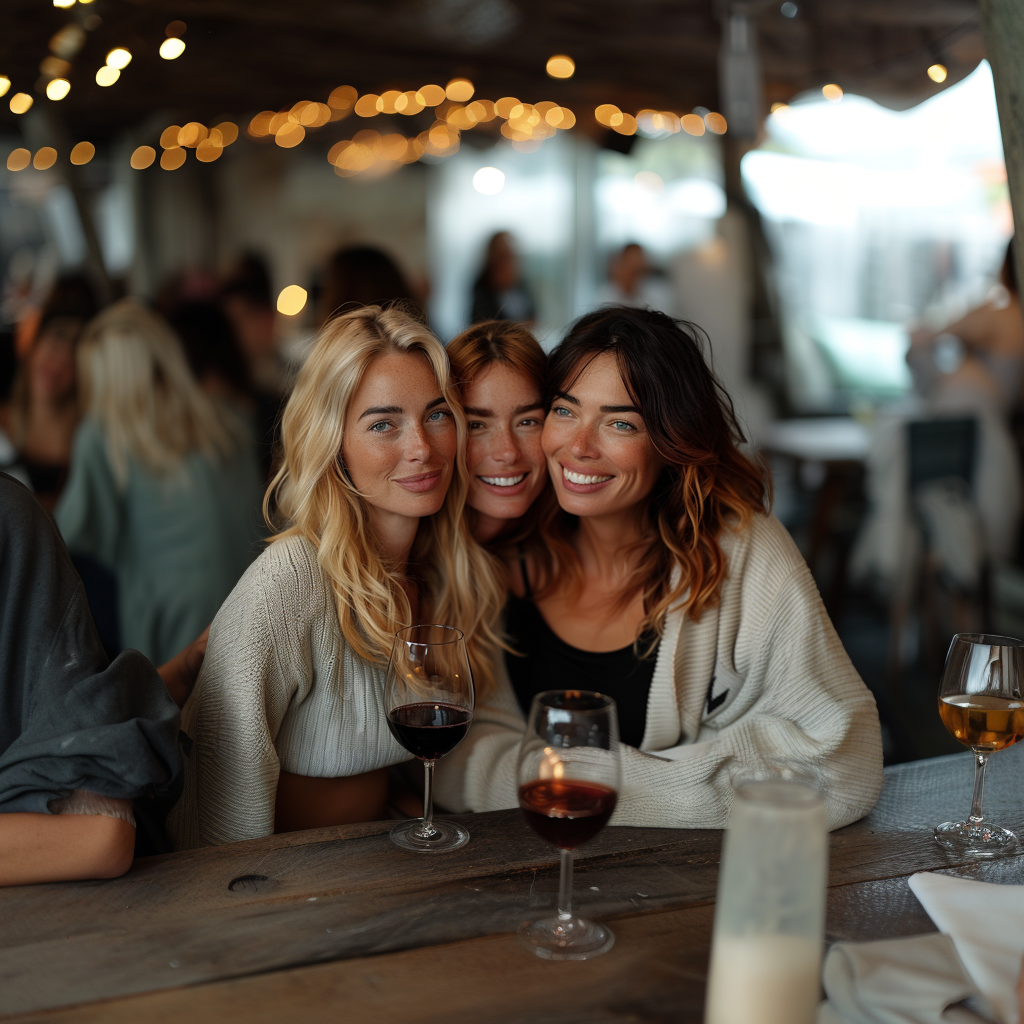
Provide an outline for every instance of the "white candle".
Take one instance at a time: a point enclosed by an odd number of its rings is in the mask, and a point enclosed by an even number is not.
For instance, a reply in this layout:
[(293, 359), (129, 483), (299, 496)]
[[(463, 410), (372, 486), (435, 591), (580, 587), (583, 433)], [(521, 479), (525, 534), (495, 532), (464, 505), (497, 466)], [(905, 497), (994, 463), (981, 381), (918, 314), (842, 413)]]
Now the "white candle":
[(820, 993), (821, 945), (804, 937), (785, 935), (727, 936), (716, 935), (713, 942), (706, 1005), (705, 1024), (813, 1024)]

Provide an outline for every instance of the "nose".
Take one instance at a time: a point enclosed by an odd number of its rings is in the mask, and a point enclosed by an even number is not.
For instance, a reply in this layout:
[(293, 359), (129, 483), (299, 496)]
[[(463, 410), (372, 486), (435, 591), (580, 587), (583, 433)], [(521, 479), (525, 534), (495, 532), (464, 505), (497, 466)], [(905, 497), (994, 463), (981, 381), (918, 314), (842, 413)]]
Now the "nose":
[(520, 456), (520, 448), (514, 433), (509, 428), (505, 427), (494, 438), (489, 453), (495, 462), (510, 464), (516, 463)]
[(425, 427), (420, 422), (411, 426), (407, 435), (406, 459), (411, 462), (428, 462), (433, 452)]
[(600, 457), (600, 453), (596, 445), (596, 433), (589, 425), (581, 424), (575, 431), (571, 440), (566, 447), (568, 452), (575, 458), (584, 459), (588, 458), (593, 459)]

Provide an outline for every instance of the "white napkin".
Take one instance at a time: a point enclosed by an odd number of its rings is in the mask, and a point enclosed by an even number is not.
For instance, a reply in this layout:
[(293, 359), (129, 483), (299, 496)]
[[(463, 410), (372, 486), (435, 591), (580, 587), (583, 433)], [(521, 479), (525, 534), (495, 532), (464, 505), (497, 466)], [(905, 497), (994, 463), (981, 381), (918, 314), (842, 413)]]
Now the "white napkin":
[(1001, 1024), (1019, 1024), (1016, 987), (1024, 955), (1024, 885), (999, 885), (934, 873), (916, 873), (909, 878), (909, 885), (939, 930), (949, 935), (967, 971), (992, 1008)]

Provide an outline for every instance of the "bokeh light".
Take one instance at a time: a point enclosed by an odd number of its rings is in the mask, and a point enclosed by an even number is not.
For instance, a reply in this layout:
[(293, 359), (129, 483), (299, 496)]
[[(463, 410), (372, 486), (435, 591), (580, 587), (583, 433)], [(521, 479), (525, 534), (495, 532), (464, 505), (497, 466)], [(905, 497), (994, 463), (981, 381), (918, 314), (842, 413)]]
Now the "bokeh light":
[(549, 58), (546, 64), (546, 72), (550, 77), (558, 79), (567, 79), (573, 76), (575, 69), (575, 64), (571, 57), (564, 55), (556, 55)]
[(253, 117), (250, 122), (247, 129), (248, 133), (253, 136), (258, 138), (268, 136), (271, 132), (270, 125), (275, 116), (275, 111), (262, 111)]
[(138, 170), (146, 169), (152, 165), (156, 157), (156, 152), (154, 148), (150, 146), (144, 145), (136, 148), (133, 152), (130, 159), (130, 165), (133, 169)]
[(495, 102), (495, 111), (498, 116), (507, 119), (514, 108), (520, 105), (518, 98), (510, 96), (505, 96)]
[(468, 102), (473, 97), (475, 90), (473, 83), (467, 79), (461, 78), (454, 78), (448, 82), (445, 91), (446, 97), (453, 102), (464, 103)]
[(339, 119), (350, 114), (358, 98), (358, 91), (349, 85), (343, 85), (333, 89), (328, 98), (328, 105)]
[(789, 109), (788, 104), (781, 102), (772, 102), (770, 109), (770, 113), (773, 115)]
[(598, 122), (606, 127), (612, 127), (616, 124), (621, 123), (621, 111), (615, 104), (601, 104), (595, 109), (594, 114), (595, 118)]
[(286, 120), (274, 133), (275, 143), (282, 148), (292, 148), (300, 144), (305, 137), (305, 130), (303, 126)]
[[(636, 133), (638, 127), (636, 119), (632, 115), (623, 112), (618, 118), (612, 117), (612, 126), (613, 130), (622, 135), (632, 135)], [(703, 132), (703, 123), (701, 120), (701, 127)]]
[(186, 45), (184, 41), (177, 37), (169, 37), (161, 43), (158, 53), (160, 57), (166, 60), (173, 60), (178, 58), (185, 51)]
[(195, 154), (198, 161), (206, 163), (215, 161), (220, 157), (223, 151), (223, 146), (220, 142), (213, 138), (212, 134), (197, 145), (195, 149)]
[(160, 160), (160, 167), (165, 170), (175, 170), (182, 166), (186, 161), (187, 157), (187, 149), (176, 147), (165, 150), (162, 154)]
[(407, 91), (399, 96), (395, 101), (395, 110), (399, 113), (408, 116), (421, 112), (426, 106), (420, 93), (413, 91)]
[(417, 91), (425, 106), (433, 107), (438, 105), (446, 99), (445, 89), (439, 85), (433, 84), (429, 84), (422, 87)]
[(74, 165), (79, 166), (87, 164), (92, 160), (95, 154), (95, 147), (90, 141), (81, 141), (72, 148), (70, 155), (70, 162)]
[(33, 97), (29, 94), (20, 92), (12, 96), (9, 105), (10, 110), (15, 114), (19, 115), (28, 111), (31, 107), (33, 103)]
[(299, 285), (288, 285), (280, 293), (277, 300), (277, 309), (279, 313), (289, 316), (294, 316), (301, 312), (307, 302), (307, 291)]
[(108, 87), (114, 85), (120, 76), (120, 70), (109, 65), (105, 65), (96, 72), (95, 79), (96, 83), (102, 87)]
[(936, 63), (928, 67), (927, 72), (928, 77), (934, 82), (941, 83), (946, 80), (948, 73), (947, 69), (942, 63)]
[(181, 128), (177, 136), (177, 145), (188, 148), (194, 148), (207, 138), (209, 133), (207, 128), (199, 122), (189, 122)]
[(843, 90), (838, 84), (832, 83), (822, 86), (822, 94), (824, 98), (832, 102), (839, 102), (843, 96)]
[(108, 52), (106, 59), (106, 64), (111, 67), (121, 70), (128, 66), (132, 59), (131, 52), (121, 46)]
[(186, 23), (180, 20), (174, 20), (165, 27), (165, 35), (169, 37), (180, 37), (186, 32), (187, 28)]
[(503, 190), (505, 182), (505, 174), (498, 168), (491, 166), (486, 166), (478, 169), (475, 173), (472, 180), (473, 188), (479, 193), (486, 195), (495, 195)]
[(71, 7), (75, 4), (76, 0), (53, 0), (53, 7), (61, 9), (66, 9)]
[(10, 88), (11, 84), (10, 78), (6, 75), (0, 75), (0, 97), (4, 96)]
[(705, 132), (706, 127), (704, 119), (698, 114), (691, 113), (683, 116), (680, 119), (682, 130), (691, 135), (696, 136), (702, 136)]
[(28, 167), (31, 160), (31, 154), (29, 150), (24, 148), (17, 148), (12, 150), (8, 157), (6, 166), (9, 171), (20, 171)]
[(179, 134), (182, 130), (181, 126), (175, 125), (171, 125), (164, 129), (160, 136), (159, 143), (162, 149), (166, 150), (178, 148), (179, 144), (178, 140)]
[(221, 144), (225, 147), (229, 146), (236, 141), (239, 133), (239, 128), (232, 122), (226, 121), (218, 124), (211, 131), (211, 135), (215, 132), (219, 132)]
[(65, 78), (56, 78), (47, 83), (46, 94), (49, 99), (55, 101), (61, 100), (67, 96), (70, 90), (70, 83)]
[(388, 90), (378, 97), (376, 105), (378, 112), (386, 114), (393, 114), (397, 112), (396, 106), (396, 102), (402, 94), (399, 90)]
[(33, 160), (33, 167), (39, 170), (46, 170), (53, 166), (57, 158), (57, 151), (52, 147), (42, 147), (36, 153)]
[(722, 135), (727, 131), (727, 122), (724, 116), (717, 112), (710, 112), (704, 116), (704, 122), (708, 130), (715, 134)]
[(376, 116), (380, 112), (377, 106), (377, 102), (380, 97), (377, 94), (369, 93), (359, 97), (354, 106), (354, 111), (357, 116), (368, 118)]

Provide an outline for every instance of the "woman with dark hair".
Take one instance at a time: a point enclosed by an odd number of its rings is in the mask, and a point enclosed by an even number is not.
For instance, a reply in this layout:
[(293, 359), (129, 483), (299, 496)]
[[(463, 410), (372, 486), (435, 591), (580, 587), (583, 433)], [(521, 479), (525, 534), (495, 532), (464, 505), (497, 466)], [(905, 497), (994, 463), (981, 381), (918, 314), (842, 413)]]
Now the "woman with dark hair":
[(537, 317), (532, 297), (522, 279), (518, 257), (512, 235), (505, 230), (493, 234), (488, 243), (483, 267), (474, 284), (471, 311), (471, 323), (478, 323), (490, 320), (501, 320), (525, 323), (533, 322)]
[(580, 318), (550, 359), (543, 447), (559, 508), (540, 526), (553, 563), (548, 571), (536, 559), (523, 558), (506, 614), (506, 629), (516, 653), (507, 657), (505, 685), (478, 711), (469, 738), (450, 757), (437, 797), (456, 809), (488, 810), (516, 805), (515, 758), (525, 714), (535, 693), (574, 685), (607, 693), (619, 703), (624, 777), (616, 823), (643, 826), (723, 827), (729, 819), (734, 769), (798, 766), (815, 771), (822, 783), (830, 828), (864, 816), (877, 798), (882, 779), (880, 731), (874, 701), (842, 649), (804, 562), (786, 531), (767, 511), (769, 495), (761, 470), (737, 447), (742, 440), (728, 397), (707, 366), (700, 329), (656, 312), (612, 306)]
[(357, 307), (387, 304), (396, 300), (404, 300), (404, 305), (418, 308), (418, 304), (403, 273), (392, 259), (380, 249), (368, 246), (355, 246), (336, 251), (328, 264), (323, 300), (324, 322), (341, 312), (346, 312)]

